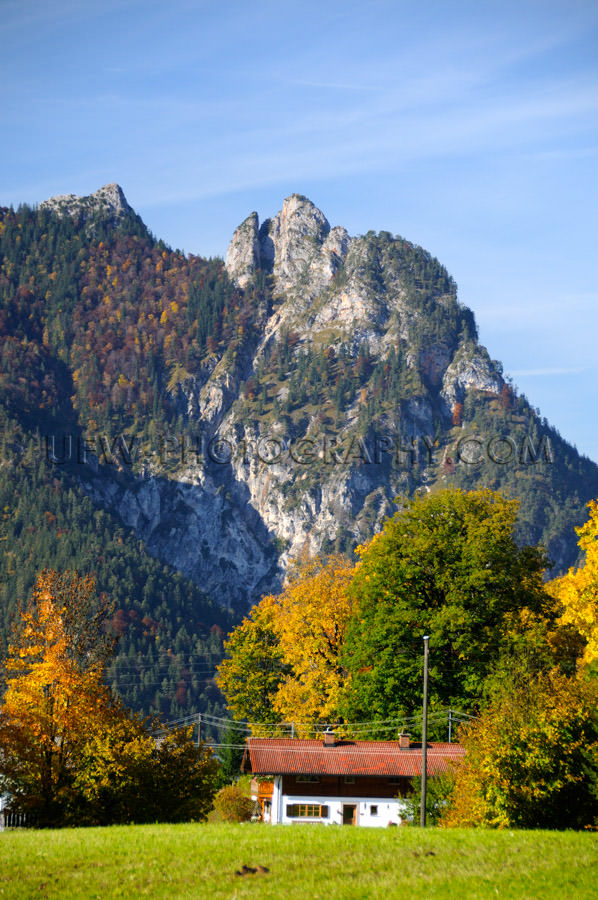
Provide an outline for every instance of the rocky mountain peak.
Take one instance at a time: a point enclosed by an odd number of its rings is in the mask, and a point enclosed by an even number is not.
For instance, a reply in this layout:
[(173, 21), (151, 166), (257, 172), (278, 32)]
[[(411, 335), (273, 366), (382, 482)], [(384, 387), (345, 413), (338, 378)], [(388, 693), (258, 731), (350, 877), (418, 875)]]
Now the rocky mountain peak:
[(98, 191), (86, 196), (78, 196), (73, 194), (53, 196), (40, 204), (40, 208), (50, 210), (60, 215), (81, 216), (85, 219), (98, 214), (104, 218), (117, 223), (128, 213), (133, 213), (120, 186), (114, 182), (101, 187)]
[[(335, 248), (343, 243), (344, 229), (332, 229), (325, 215), (304, 195), (293, 194), (285, 199), (281, 210), (272, 218), (266, 219), (260, 226), (257, 213), (253, 212), (235, 231), (226, 256), (226, 267), (230, 277), (243, 288), (258, 268), (274, 274), (277, 292), (283, 292), (295, 286), (299, 278), (321, 253), (330, 235), (334, 232), (332, 244)], [(325, 248), (324, 257), (332, 252), (331, 248)]]
[(282, 210), (271, 220), (266, 220), (260, 230), (260, 250), (263, 263), (275, 275), (277, 290), (282, 291), (293, 286), (319, 250), (331, 229), (328, 221), (321, 211), (307, 198), (298, 194), (294, 194), (284, 200)]

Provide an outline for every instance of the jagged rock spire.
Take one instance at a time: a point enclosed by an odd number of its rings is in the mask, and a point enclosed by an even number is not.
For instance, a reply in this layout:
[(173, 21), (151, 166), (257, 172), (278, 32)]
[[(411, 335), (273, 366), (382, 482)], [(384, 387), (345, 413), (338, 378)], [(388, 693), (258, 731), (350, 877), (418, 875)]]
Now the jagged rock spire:
[[(253, 212), (235, 231), (226, 256), (226, 267), (229, 275), (243, 288), (258, 268), (275, 275), (277, 290), (285, 290), (294, 286), (299, 276), (320, 252), (331, 232), (330, 224), (322, 212), (307, 198), (299, 194), (293, 194), (286, 198), (279, 213), (271, 219), (265, 219), (260, 228), (257, 213)], [(331, 229), (335, 233), (335, 245), (347, 240), (346, 232), (340, 228), (341, 234), (336, 234), (339, 229)]]
[(259, 241), (259, 220), (257, 214), (254, 210), (238, 227), (234, 233), (227, 252), (225, 263), (227, 271), (230, 277), (237, 282), (240, 287), (244, 288), (261, 264), (261, 259)]

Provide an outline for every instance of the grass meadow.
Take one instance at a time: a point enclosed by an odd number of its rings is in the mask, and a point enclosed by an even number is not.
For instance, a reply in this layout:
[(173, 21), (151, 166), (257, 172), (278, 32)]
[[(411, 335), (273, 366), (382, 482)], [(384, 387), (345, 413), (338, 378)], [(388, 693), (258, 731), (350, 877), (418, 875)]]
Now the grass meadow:
[[(354, 898), (495, 898), (595, 898), (598, 891), (598, 833), (418, 829), (414, 828), (368, 829), (299, 825), (286, 827), (261, 825), (188, 824), (31, 831), (0, 832), (0, 898), (67, 898), (202, 898), (261, 898), (323, 900)], [(243, 865), (270, 870), (241, 876), (235, 874)]]

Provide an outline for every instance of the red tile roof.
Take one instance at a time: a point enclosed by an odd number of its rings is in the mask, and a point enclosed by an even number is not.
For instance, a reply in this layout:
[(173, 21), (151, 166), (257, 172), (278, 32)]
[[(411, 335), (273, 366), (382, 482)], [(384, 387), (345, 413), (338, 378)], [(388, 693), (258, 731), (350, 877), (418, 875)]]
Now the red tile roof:
[[(400, 748), (398, 742), (384, 741), (340, 741), (331, 746), (325, 746), (321, 740), (280, 739), (248, 738), (243, 761), (243, 770), (262, 775), (293, 774), (389, 776), (421, 776), (422, 749), (421, 744), (413, 744), (408, 748)], [(446, 772), (451, 763), (463, 757), (466, 749), (455, 743), (429, 743), (427, 751), (428, 775), (435, 775)]]

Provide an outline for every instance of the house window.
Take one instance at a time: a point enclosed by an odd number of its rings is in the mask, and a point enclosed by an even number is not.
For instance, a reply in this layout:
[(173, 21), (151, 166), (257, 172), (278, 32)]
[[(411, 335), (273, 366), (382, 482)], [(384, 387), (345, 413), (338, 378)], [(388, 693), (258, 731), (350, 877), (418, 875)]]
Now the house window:
[(286, 808), (286, 814), (288, 818), (329, 818), (328, 806), (317, 804), (289, 804)]
[(378, 806), (376, 805), (371, 805), (370, 808), (370, 815), (373, 816), (377, 816), (378, 814)]
[(347, 784), (354, 784), (355, 782), (355, 776), (344, 776), (344, 783)]
[(296, 782), (301, 783), (317, 783), (321, 782), (321, 776), (317, 775), (309, 774), (302, 774), (296, 776)]

